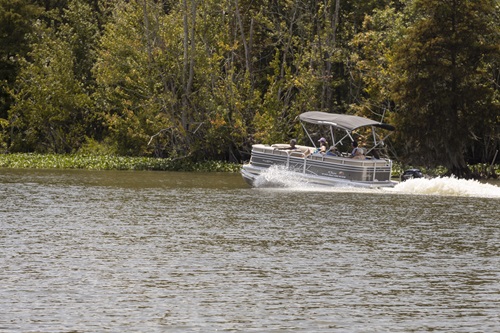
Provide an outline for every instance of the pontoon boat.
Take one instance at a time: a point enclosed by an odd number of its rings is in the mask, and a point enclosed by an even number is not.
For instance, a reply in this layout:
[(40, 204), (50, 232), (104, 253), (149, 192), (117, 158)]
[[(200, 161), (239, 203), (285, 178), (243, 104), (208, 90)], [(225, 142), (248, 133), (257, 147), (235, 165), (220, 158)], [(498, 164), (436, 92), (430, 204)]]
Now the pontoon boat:
[[(380, 158), (377, 152), (384, 144), (384, 140), (395, 128), (391, 125), (361, 117), (352, 115), (337, 114), (315, 111), (300, 114), (299, 119), (304, 129), (313, 146), (297, 145), (292, 150), (288, 144), (253, 144), (250, 162), (243, 165), (241, 172), (243, 177), (248, 184), (256, 187), (256, 180), (272, 166), (288, 172), (306, 182), (317, 185), (336, 186), (371, 187), (392, 187), (398, 183), (391, 180), (392, 162), (389, 158)], [(371, 128), (373, 145), (369, 148), (363, 147), (363, 155), (352, 157), (346, 152), (333, 155), (318, 153), (313, 135), (308, 131), (306, 124), (318, 125), (329, 130), (333, 150), (339, 152), (339, 148), (348, 138), (350, 142), (354, 141), (353, 131)], [(383, 138), (377, 131), (381, 129), (390, 132)], [(340, 135), (340, 139), (335, 140)]]

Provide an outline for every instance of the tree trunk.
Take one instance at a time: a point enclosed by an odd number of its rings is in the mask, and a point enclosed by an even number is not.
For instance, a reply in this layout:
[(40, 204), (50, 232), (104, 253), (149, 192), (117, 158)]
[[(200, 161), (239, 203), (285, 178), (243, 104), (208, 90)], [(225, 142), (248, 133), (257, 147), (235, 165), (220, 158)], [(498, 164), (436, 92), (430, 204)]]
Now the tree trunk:
[[(323, 102), (325, 107), (330, 108), (333, 106), (333, 90), (331, 85), (332, 79), (332, 59), (336, 45), (336, 30), (338, 25), (338, 21), (340, 8), (340, 0), (335, 0), (335, 6), (333, 15), (329, 29), (330, 29), (329, 37), (326, 42), (328, 51), (326, 53), (327, 59), (325, 59), (325, 65), (323, 77), (324, 82), (322, 96), (323, 94)], [(325, 8), (325, 17), (329, 17), (328, 8)]]
[[(187, 133), (189, 125), (189, 107), (190, 95), (194, 78), (194, 68), (195, 46), (195, 31), (196, 9), (196, 1), (192, 0), (190, 13), (188, 7), (187, 0), (183, 0), (183, 9), (184, 13), (183, 18), (184, 38), (183, 45), (184, 52), (182, 80), (183, 88), (181, 114), (181, 123), (183, 130)], [(189, 143), (189, 137), (186, 133), (185, 137), (187, 145)], [(191, 29), (189, 26), (189, 14), (191, 17)]]
[[(240, 11), (239, 6), (238, 0), (235, 0), (235, 4), (236, 16), (237, 19), (243, 45), (245, 54), (245, 62), (246, 70), (247, 70), (250, 75), (251, 73), (251, 59), (250, 50), (246, 37), (242, 20)], [(253, 19), (252, 17), (252, 22), (251, 26), (253, 26)]]

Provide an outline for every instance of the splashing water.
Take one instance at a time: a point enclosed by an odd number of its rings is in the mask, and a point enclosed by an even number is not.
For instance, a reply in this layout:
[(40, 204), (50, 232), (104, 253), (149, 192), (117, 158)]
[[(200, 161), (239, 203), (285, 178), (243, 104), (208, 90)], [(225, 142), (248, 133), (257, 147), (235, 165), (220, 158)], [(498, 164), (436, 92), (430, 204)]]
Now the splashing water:
[(333, 192), (357, 192), (361, 193), (365, 192), (372, 193), (375, 191), (380, 191), (377, 189), (372, 189), (361, 187), (357, 187), (343, 183), (339, 183), (335, 186), (329, 185), (320, 185), (316, 183), (312, 183), (308, 178), (303, 176), (300, 172), (293, 172), (283, 166), (271, 166), (271, 167), (262, 172), (256, 179), (253, 184), (255, 188), (281, 189), (294, 191)]
[(500, 198), (500, 187), (490, 184), (485, 184), (475, 180), (470, 180), (460, 179), (453, 177), (441, 177), (431, 179), (421, 178), (411, 179), (396, 185), (393, 190), (399, 192), (414, 194), (436, 195), (459, 196), (489, 197), (494, 198)]
[(298, 173), (291, 171), (287, 169), (283, 166), (272, 166), (260, 174), (254, 182), (254, 186), (261, 188), (268, 187), (291, 188), (296, 188), (305, 187), (309, 186), (307, 180)]
[(254, 182), (254, 186), (258, 188), (279, 188), (297, 191), (332, 191), (336, 192), (341, 191), (371, 193), (375, 192), (384, 193), (399, 193), (423, 195), (462, 196), (475, 197), (500, 198), (500, 187), (491, 184), (487, 184), (474, 180), (459, 179), (455, 177), (425, 178), (420, 178), (412, 179), (399, 183), (393, 188), (374, 189), (364, 188), (359, 188), (342, 185), (332, 187), (316, 185), (311, 183), (299, 173), (293, 172), (282, 166), (272, 166), (261, 174)]

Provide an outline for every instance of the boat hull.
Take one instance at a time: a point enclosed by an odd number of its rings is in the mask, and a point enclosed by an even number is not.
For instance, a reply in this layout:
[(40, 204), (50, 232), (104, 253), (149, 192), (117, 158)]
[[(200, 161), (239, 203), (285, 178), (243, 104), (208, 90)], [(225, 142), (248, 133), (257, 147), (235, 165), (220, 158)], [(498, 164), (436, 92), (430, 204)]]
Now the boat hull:
[(396, 182), (391, 181), (391, 177), (392, 161), (385, 159), (370, 159), (358, 160), (345, 157), (338, 157), (318, 155), (308, 155), (301, 151), (287, 151), (281, 150), (275, 147), (264, 145), (254, 145), (250, 162), (242, 167), (241, 173), (245, 181), (252, 186), (256, 186), (256, 182), (259, 176), (265, 172), (271, 167), (275, 166), (298, 177), (302, 181), (318, 185), (333, 186), (374, 187), (391, 187), (395, 186)]

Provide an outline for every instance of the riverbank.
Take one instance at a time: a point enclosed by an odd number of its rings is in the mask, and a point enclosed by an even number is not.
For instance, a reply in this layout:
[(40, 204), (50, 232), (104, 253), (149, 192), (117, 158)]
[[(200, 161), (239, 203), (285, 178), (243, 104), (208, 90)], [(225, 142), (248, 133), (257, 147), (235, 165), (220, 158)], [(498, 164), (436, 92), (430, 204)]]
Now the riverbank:
[(101, 170), (139, 170), (162, 171), (190, 171), (213, 172), (237, 172), (241, 169), (239, 164), (231, 163), (220, 161), (213, 161), (193, 162), (186, 159), (174, 159), (162, 158), (140, 157), (108, 156), (104, 155), (90, 155), (72, 154), (64, 155), (52, 154), (16, 153), (14, 154), (0, 154), (0, 167), (9, 168), (27, 168), (50, 169), (54, 168), (61, 169), (78, 169)]
[[(176, 159), (144, 157), (131, 157), (107, 155), (73, 154), (68, 154), (64, 155), (54, 154), (15, 153), (13, 154), (0, 154), (0, 167), (9, 168), (68, 169), (109, 170), (179, 171), (220, 172), (239, 172), (241, 164), (232, 163), (221, 161), (211, 161), (193, 162), (188, 159)], [(470, 166), (471, 171), (476, 179), (500, 178), (500, 165), (485, 165)], [(446, 168), (438, 168), (430, 169), (420, 168), (424, 174), (434, 177), (446, 176), (447, 172)], [(399, 177), (406, 169), (413, 168), (410, 166), (403, 166), (395, 161), (393, 168), (392, 177)]]

